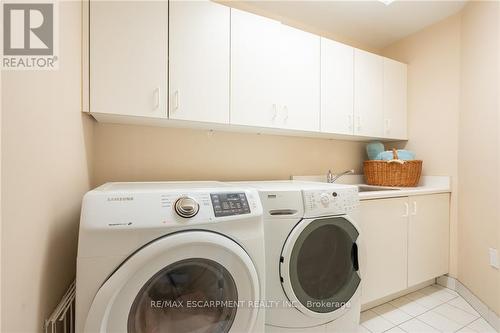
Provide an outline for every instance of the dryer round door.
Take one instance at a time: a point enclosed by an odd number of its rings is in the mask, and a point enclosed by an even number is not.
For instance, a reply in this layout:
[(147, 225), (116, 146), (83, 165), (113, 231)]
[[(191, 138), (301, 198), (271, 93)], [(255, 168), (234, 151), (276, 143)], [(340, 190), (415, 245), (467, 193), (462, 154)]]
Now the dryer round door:
[(304, 219), (296, 225), (289, 235), (284, 246), (280, 263), (280, 273), (283, 288), (289, 300), (303, 313), (313, 318), (322, 318), (326, 321), (333, 320), (344, 314), (349, 308), (349, 302), (357, 290), (361, 280), (358, 272), (357, 241), (359, 234), (358, 230), (348, 218), (344, 216), (313, 219)]
[(250, 257), (239, 245), (232, 240), (216, 233), (200, 231), (187, 231), (166, 236), (153, 242), (142, 248), (126, 260), (108, 279), (101, 287), (94, 299), (86, 321), (85, 332), (127, 332), (132, 333), (155, 332), (207, 332), (251, 331), (256, 321), (258, 309), (247, 305), (251, 302), (260, 300), (260, 288), (257, 272)]

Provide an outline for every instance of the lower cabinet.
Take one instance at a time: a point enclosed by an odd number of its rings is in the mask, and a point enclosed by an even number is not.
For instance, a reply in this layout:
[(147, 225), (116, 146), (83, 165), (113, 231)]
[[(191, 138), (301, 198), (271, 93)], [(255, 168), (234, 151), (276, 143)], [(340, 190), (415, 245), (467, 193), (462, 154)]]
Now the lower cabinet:
[(407, 288), (407, 251), (408, 247), (407, 236), (408, 224), (406, 210), (408, 197), (400, 198), (372, 200), (362, 201), (360, 209), (361, 247), (360, 266), (362, 282), (362, 305)]
[(360, 203), (359, 219), (361, 240), (360, 266), (362, 281), (362, 304), (366, 304), (442, 275), (448, 273), (449, 243), (449, 193), (395, 198), (367, 200)]
[(411, 211), (408, 228), (408, 286), (412, 286), (444, 274), (448, 272), (449, 262), (449, 194), (444, 194), (426, 195), (410, 197), (409, 202)]

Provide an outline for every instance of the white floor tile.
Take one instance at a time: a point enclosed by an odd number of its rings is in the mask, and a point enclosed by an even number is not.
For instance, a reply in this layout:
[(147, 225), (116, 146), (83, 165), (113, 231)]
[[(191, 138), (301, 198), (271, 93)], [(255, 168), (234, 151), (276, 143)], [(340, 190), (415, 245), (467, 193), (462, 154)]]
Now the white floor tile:
[(429, 310), (429, 308), (425, 307), (419, 303), (405, 296), (404, 296), (389, 302), (389, 303), (406, 313), (414, 317), (419, 315)]
[(446, 317), (435, 311), (435, 309), (422, 314), (416, 318), (442, 332), (455, 332), (465, 326), (458, 323)]
[(426, 295), (431, 296), (444, 302), (447, 302), (459, 296), (456, 292), (438, 285), (434, 285), (426, 287), (418, 291)]
[(370, 331), (374, 333), (380, 333), (386, 331), (395, 326), (395, 325), (390, 322), (377, 314), (373, 311), (369, 310), (361, 313), (361, 325), (368, 329)]
[(363, 326), (361, 325), (359, 325), (358, 328), (357, 332), (360, 333), (371, 333), (370, 331)]
[(358, 333), (427, 333), (446, 332), (469, 333), (498, 333), (471, 304), (454, 291), (439, 285), (432, 285), (378, 306), (362, 313)]
[(480, 316), (478, 312), (464, 299), (462, 297), (458, 297), (448, 302), (447, 304), (449, 304), (453, 306), (461, 309), (471, 314), (475, 315), (479, 317)]
[(408, 320), (412, 319), (412, 316), (411, 316), (389, 303), (385, 303), (372, 309), (371, 310), (383, 317), (383, 318), (396, 325), (398, 325)]
[(480, 318), (468, 325), (467, 328), (479, 333), (496, 333), (495, 329), (486, 322), (486, 320), (482, 318)]
[(451, 289), (445, 286), (444, 286), (437, 284), (435, 284), (431, 286), (439, 290), (441, 290), (456, 296), (461, 296), (453, 289)]
[(417, 319), (413, 319), (411, 320), (406, 322), (398, 326), (406, 332), (411, 333), (439, 333), (439, 331), (421, 321)]
[(446, 302), (439, 298), (433, 295), (427, 295), (419, 291), (415, 291), (405, 296), (415, 301), (419, 304), (429, 309), (431, 309), (440, 305)]
[(479, 317), (470, 313), (446, 303), (439, 306), (432, 310), (449, 319), (459, 324), (463, 327), (471, 323)]

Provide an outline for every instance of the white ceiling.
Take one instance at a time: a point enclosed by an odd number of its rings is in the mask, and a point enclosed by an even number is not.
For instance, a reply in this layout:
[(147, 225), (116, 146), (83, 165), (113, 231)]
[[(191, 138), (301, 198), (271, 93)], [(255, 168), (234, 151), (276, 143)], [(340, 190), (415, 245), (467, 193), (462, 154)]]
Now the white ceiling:
[(291, 0), (285, 1), (267, 0), (269, 1), (227, 1), (230, 6), (244, 8), (257, 13), (291, 22), (309, 27), (314, 32), (320, 31), (326, 34), (337, 37), (341, 41), (350, 41), (355, 44), (364, 45), (368, 48), (380, 49), (389, 45), (396, 41), (437, 22), (460, 11), (465, 4), (467, 0), (425, 1), (397, 0), (388, 5), (376, 0), (368, 1), (358, 1), (354, 0), (346, 1), (295, 1)]

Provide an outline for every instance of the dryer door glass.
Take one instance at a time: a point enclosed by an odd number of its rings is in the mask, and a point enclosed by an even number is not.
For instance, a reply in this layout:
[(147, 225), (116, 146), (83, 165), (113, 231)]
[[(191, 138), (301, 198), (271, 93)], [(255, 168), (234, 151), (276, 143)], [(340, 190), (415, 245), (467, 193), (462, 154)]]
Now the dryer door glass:
[(132, 305), (128, 318), (128, 333), (165, 332), (229, 332), (237, 311), (236, 305), (238, 298), (236, 284), (228, 271), (218, 263), (209, 259), (193, 258), (179, 261), (164, 268), (156, 274), (143, 286)]
[(291, 287), (297, 299), (309, 310), (320, 313), (332, 312), (346, 304), (352, 298), (360, 283), (360, 278), (358, 272), (357, 246), (356, 241), (359, 234), (355, 227), (346, 219), (342, 217), (336, 217), (312, 220), (304, 220), (295, 227), (302, 228), (301, 223), (307, 223), (296, 239), (291, 251), (289, 269)]

